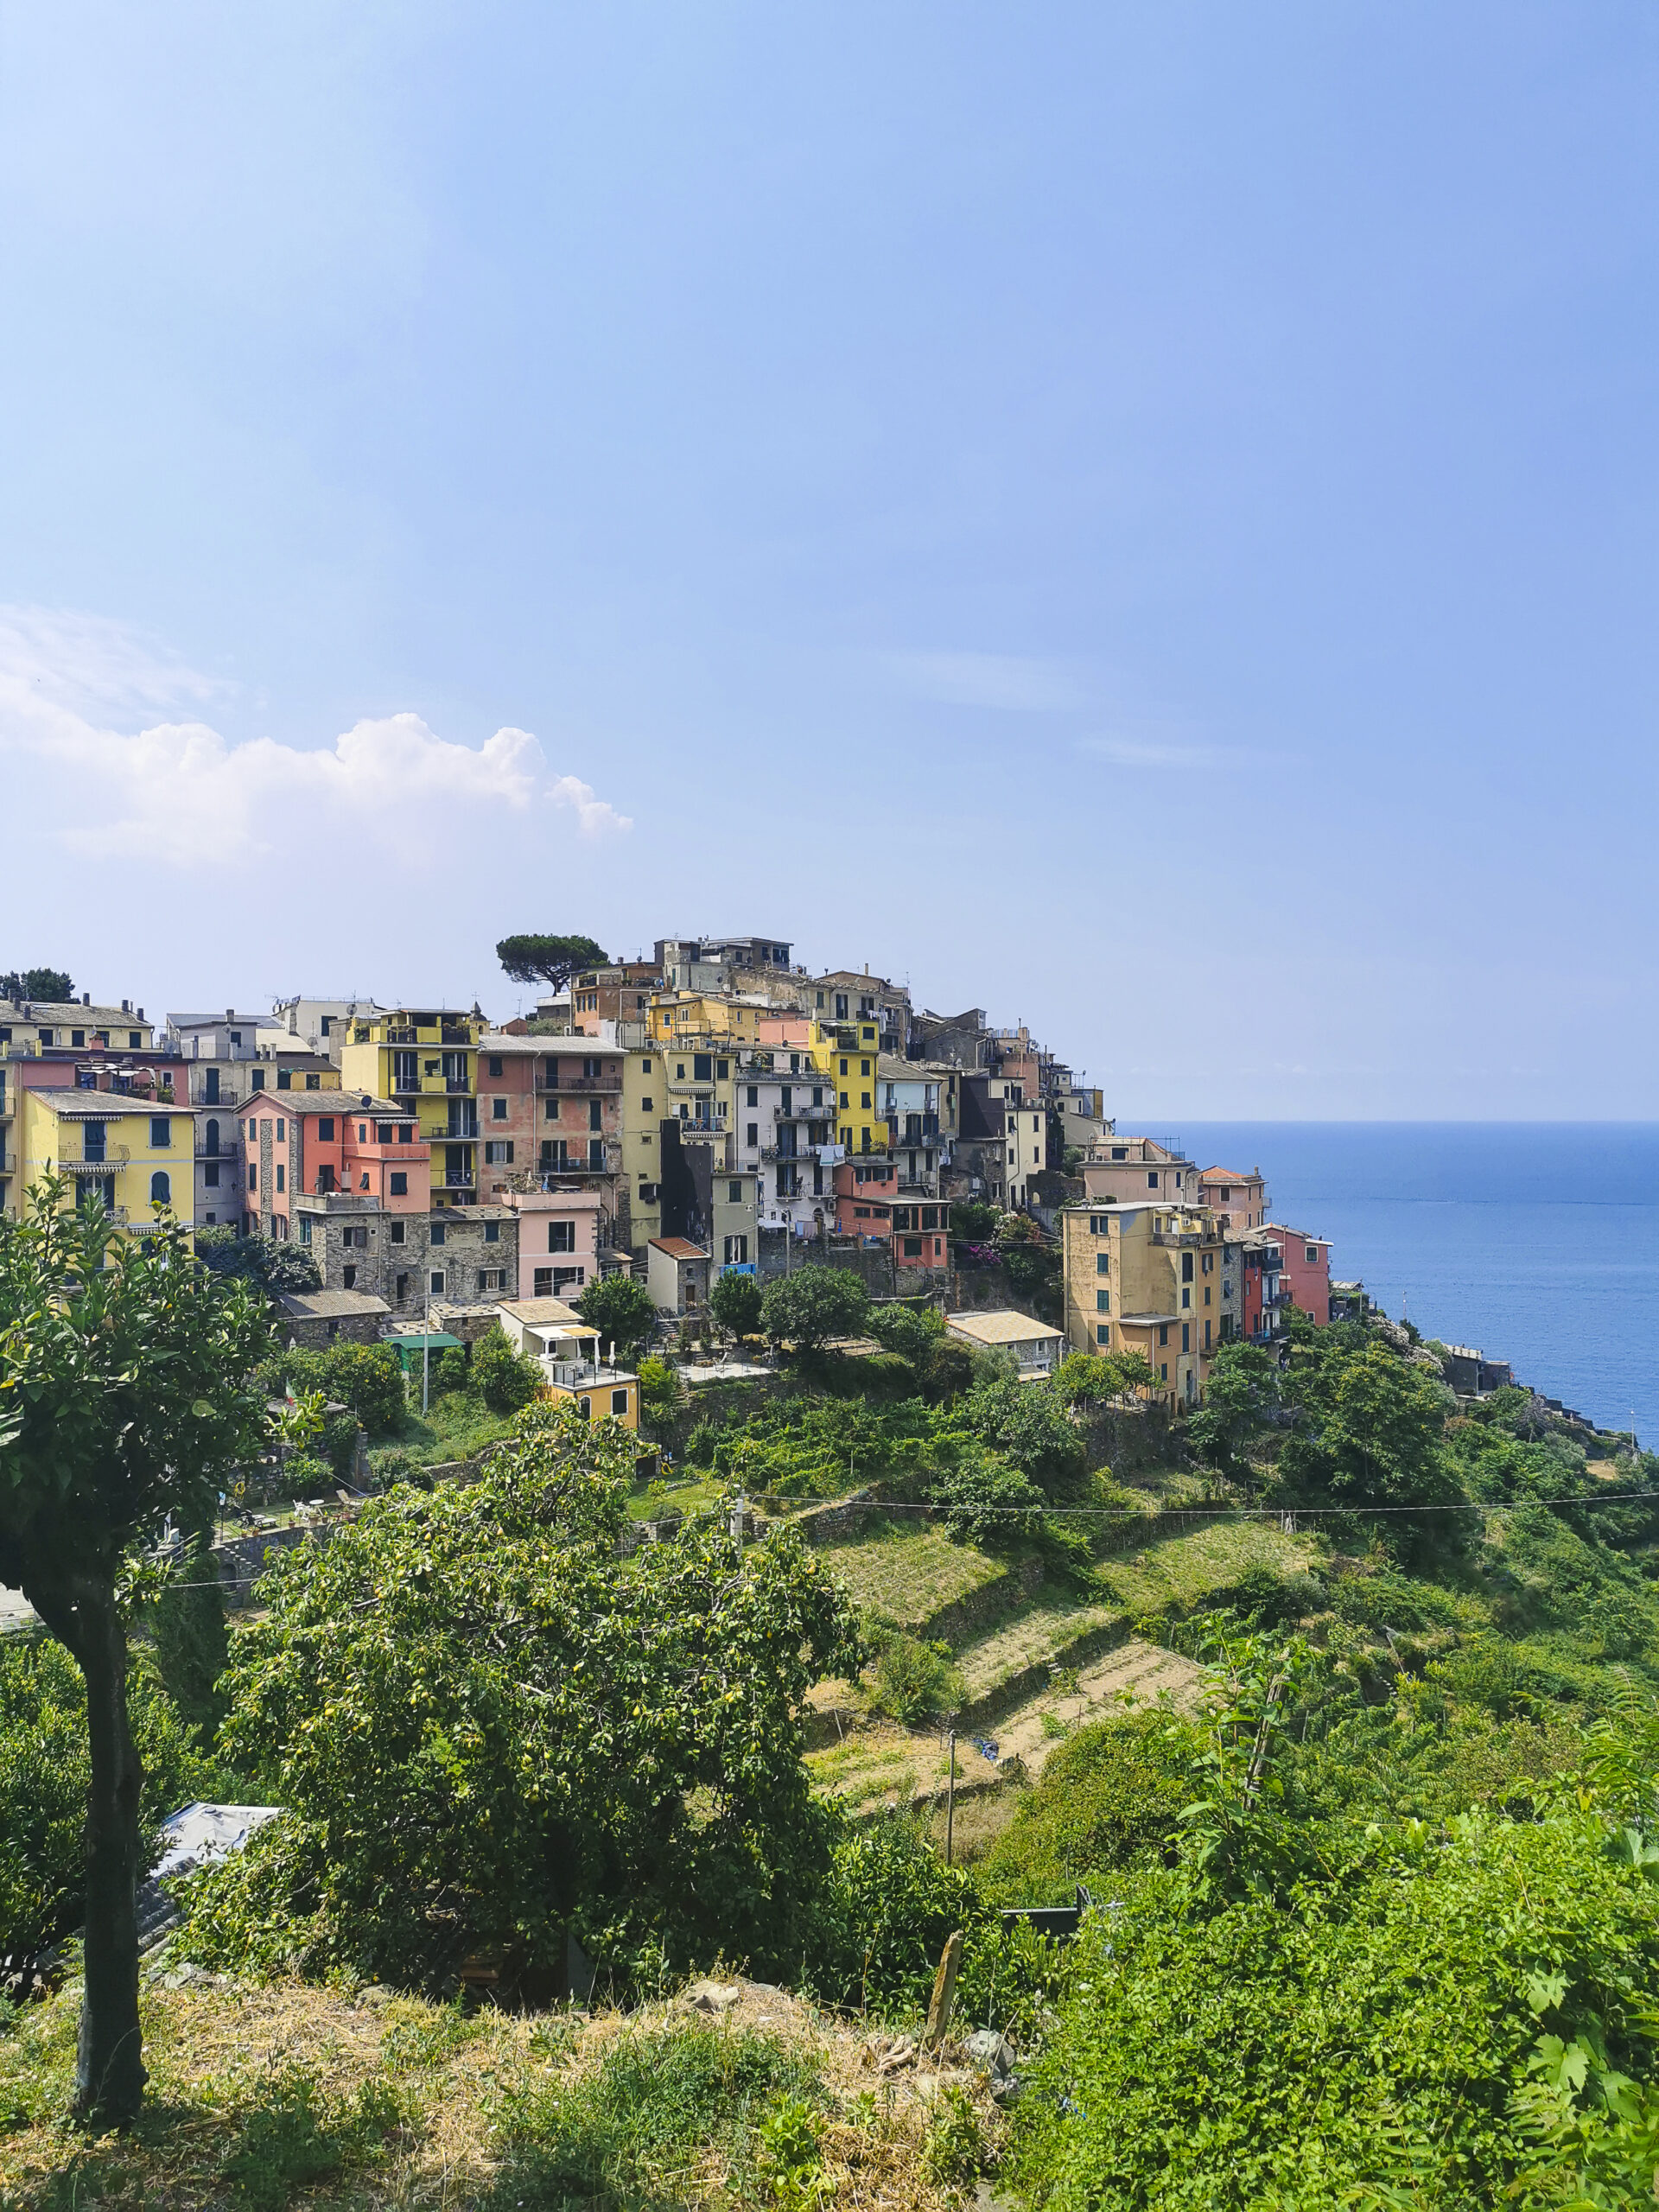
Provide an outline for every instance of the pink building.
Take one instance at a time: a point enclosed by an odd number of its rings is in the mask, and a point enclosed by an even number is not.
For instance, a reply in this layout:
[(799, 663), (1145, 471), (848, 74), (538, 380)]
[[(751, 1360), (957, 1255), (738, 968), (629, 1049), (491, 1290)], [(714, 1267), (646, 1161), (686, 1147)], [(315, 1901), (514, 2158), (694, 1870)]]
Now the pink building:
[(1217, 1166), (1205, 1169), (1198, 1179), (1201, 1202), (1215, 1210), (1222, 1228), (1236, 1231), (1262, 1228), (1266, 1223), (1267, 1185), (1258, 1168), (1244, 1173)]
[(1262, 1234), (1278, 1247), (1282, 1255), (1281, 1290), (1286, 1299), (1319, 1325), (1326, 1325), (1331, 1319), (1330, 1242), (1276, 1224), (1266, 1224)]
[(504, 1192), (502, 1200), (519, 1216), (519, 1299), (574, 1298), (599, 1276), (599, 1225), (605, 1202), (597, 1190), (558, 1189)]
[(393, 1103), (346, 1091), (251, 1094), (238, 1124), (247, 1203), (244, 1229), (283, 1241), (291, 1235), (292, 1200), (299, 1195), (354, 1196), (391, 1215), (426, 1214), (430, 1199), (430, 1147), (414, 1119)]

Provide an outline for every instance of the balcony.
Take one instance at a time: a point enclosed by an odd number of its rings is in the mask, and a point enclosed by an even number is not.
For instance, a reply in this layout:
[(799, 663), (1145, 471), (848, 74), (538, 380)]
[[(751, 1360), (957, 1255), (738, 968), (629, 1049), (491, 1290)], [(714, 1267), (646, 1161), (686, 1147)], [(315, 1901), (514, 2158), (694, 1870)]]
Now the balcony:
[(238, 1085), (221, 1083), (216, 1095), (209, 1096), (205, 1087), (192, 1095), (190, 1103), (194, 1106), (209, 1109), (219, 1107), (235, 1107), (242, 1103), (243, 1092)]
[(474, 1170), (461, 1168), (445, 1168), (442, 1176), (442, 1186), (448, 1189), (472, 1189), (476, 1187), (476, 1175)]
[(73, 1176), (85, 1175), (99, 1176), (115, 1173), (130, 1159), (130, 1148), (124, 1145), (110, 1144), (100, 1154), (85, 1154), (78, 1160), (63, 1160), (58, 1164), (62, 1173)]
[(459, 1027), (448, 1024), (440, 1026), (440, 1046), (472, 1048), (475, 1040), (470, 1027)]
[(563, 1093), (581, 1095), (604, 1094), (620, 1094), (622, 1088), (621, 1074), (618, 1073), (595, 1076), (548, 1076), (538, 1072), (535, 1079), (535, 1091), (537, 1096), (548, 1096)]
[(449, 1076), (438, 1079), (444, 1092), (449, 1095), (468, 1096), (472, 1094), (474, 1086), (471, 1078), (464, 1075), (460, 1077)]

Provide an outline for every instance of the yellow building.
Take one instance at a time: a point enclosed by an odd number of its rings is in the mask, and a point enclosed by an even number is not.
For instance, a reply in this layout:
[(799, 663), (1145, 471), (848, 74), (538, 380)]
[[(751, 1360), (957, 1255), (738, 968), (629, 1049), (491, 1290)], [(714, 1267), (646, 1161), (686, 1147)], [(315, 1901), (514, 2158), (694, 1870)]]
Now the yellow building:
[(556, 1402), (573, 1402), (585, 1420), (613, 1418), (631, 1431), (637, 1432), (640, 1406), (638, 1373), (607, 1363), (599, 1331), (584, 1323), (574, 1308), (553, 1297), (504, 1301), (497, 1307), (499, 1324), (516, 1351), (535, 1359), (541, 1371), (546, 1395)]
[(629, 1051), (623, 1065), (621, 1154), (618, 1211), (621, 1212), (620, 1192), (626, 1189), (628, 1217), (627, 1243), (634, 1253), (642, 1253), (651, 1239), (661, 1235), (661, 1122), (671, 1111), (667, 1100), (664, 1057), (659, 1046), (654, 1046)]
[(752, 1045), (759, 1042), (760, 1020), (773, 1011), (769, 1003), (697, 992), (658, 993), (652, 996), (646, 1015), (647, 1036), (653, 1045), (696, 1037), (722, 1038), (729, 1043), (745, 1042)]
[(128, 1001), (117, 1007), (94, 1006), (88, 1000), (61, 1001), (20, 1001), (0, 998), (0, 1048), (30, 1052), (55, 1050), (104, 1049), (149, 1052), (154, 1050), (154, 1026), (145, 1020), (143, 1008), (134, 1009)]
[(175, 1103), (172, 1088), (152, 1084), (147, 1090), (16, 1087), (11, 1099), (17, 1147), (16, 1185), (18, 1198), (50, 1171), (68, 1176), (72, 1189), (66, 1205), (99, 1198), (117, 1225), (135, 1235), (154, 1232), (159, 1207), (168, 1208), (187, 1230), (194, 1227), (194, 1116), (188, 1103)]
[(1205, 1207), (1178, 1207), (1158, 1202), (1096, 1201), (1061, 1209), (1065, 1335), (1073, 1350), (1110, 1353), (1140, 1352), (1151, 1366), (1160, 1394), (1185, 1407), (1198, 1403), (1211, 1359), (1222, 1339), (1224, 1235), (1213, 1212)]
[(477, 1043), (486, 1026), (482, 1014), (398, 1007), (353, 1022), (340, 1051), (341, 1088), (395, 1101), (403, 1111), (416, 1115), (421, 1138), (431, 1145), (432, 1205), (467, 1205), (478, 1202), (480, 1133), (477, 1092)]
[(849, 1154), (887, 1151), (889, 1128), (880, 1101), (878, 1030), (874, 1018), (843, 1024), (825, 1025), (815, 1020), (811, 1027), (810, 1049), (812, 1063), (832, 1083), (836, 1103), (836, 1141)]

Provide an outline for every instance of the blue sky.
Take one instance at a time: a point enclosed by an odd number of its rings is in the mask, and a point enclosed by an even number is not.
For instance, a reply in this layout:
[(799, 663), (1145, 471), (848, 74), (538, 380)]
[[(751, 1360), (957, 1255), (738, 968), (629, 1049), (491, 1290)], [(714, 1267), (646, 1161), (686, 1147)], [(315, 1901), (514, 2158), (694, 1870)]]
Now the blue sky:
[(65, 961), (93, 992), (178, 1007), (343, 988), (514, 1006), (491, 949), (510, 929), (585, 927), (619, 950), (703, 927), (791, 935), (805, 959), (907, 974), (920, 1001), (1028, 1020), (1134, 1117), (1652, 1116), (1659, 1044), (1649, 859), (1654, 811), (1659, 20), (1647, 5), (876, 6), (88, 5), (3, 6), (0, 35), (0, 961)]

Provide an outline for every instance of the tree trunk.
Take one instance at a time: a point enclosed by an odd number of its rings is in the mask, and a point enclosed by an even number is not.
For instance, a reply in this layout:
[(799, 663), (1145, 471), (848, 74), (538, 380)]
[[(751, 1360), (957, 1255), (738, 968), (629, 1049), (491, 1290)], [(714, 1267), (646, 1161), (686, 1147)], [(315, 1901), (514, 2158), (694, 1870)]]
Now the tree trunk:
[(80, 1667), (86, 1687), (91, 1775), (85, 1836), (86, 1878), (83, 2002), (79, 2026), (74, 2110), (78, 2119), (105, 2123), (124, 2120), (137, 2112), (147, 2075), (142, 2059), (138, 2004), (137, 1887), (142, 1869), (139, 1815), (143, 1770), (128, 1725), (126, 1637), (111, 1581), (77, 1575), (70, 1585), (45, 1592), (25, 1589), (53, 1633), (70, 1649)]

